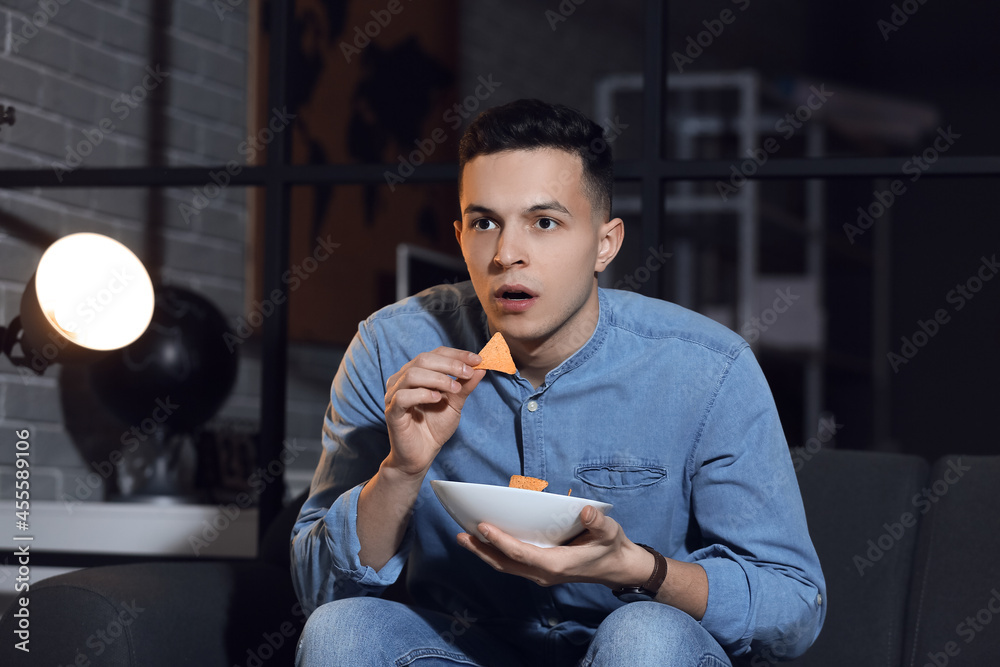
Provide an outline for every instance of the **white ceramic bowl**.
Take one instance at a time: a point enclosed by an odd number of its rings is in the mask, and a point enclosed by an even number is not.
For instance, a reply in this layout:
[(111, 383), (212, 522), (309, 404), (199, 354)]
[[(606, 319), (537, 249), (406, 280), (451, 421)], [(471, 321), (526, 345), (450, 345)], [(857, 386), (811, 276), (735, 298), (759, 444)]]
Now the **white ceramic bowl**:
[(564, 544), (584, 530), (578, 516), (585, 506), (591, 505), (605, 512), (612, 508), (611, 504), (579, 497), (501, 486), (431, 479), (430, 484), (442, 505), (464, 530), (484, 541), (477, 528), (479, 522), (486, 522), (523, 541), (541, 547), (549, 547)]

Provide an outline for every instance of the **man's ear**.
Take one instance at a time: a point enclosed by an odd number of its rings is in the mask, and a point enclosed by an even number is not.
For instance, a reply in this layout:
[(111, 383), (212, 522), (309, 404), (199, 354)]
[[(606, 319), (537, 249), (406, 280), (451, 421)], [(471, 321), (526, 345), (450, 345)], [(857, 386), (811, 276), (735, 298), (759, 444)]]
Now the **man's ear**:
[(625, 231), (624, 224), (621, 218), (615, 218), (601, 225), (598, 231), (598, 253), (594, 270), (599, 273), (605, 270), (618, 253), (622, 245)]
[(460, 247), (461, 245), (462, 223), (459, 219), (454, 221), (455, 235), (456, 239)]

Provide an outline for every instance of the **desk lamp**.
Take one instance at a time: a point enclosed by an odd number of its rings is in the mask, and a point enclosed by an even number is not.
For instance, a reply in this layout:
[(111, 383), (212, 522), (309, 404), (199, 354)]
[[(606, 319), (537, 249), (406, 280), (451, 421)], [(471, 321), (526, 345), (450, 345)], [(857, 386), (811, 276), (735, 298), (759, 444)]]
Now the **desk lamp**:
[[(154, 305), (154, 291), (150, 277), (138, 257), (118, 241), (96, 233), (75, 233), (59, 239), (44, 252), (22, 295), (19, 315), (6, 327), (0, 327), (0, 345), (4, 353), (16, 367), (30, 369), (40, 376), (52, 363), (92, 363), (111, 351), (127, 346), (141, 336), (151, 321)], [(14, 347), (19, 344), (23, 356), (14, 356)]]

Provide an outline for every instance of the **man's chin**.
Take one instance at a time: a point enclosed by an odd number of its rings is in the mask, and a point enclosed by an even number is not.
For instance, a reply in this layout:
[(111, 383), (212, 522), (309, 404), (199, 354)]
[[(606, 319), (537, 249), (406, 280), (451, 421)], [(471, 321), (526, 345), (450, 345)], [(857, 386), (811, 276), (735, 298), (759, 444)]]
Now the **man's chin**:
[(508, 344), (524, 348), (533, 348), (546, 340), (551, 333), (543, 326), (536, 322), (514, 316), (503, 316), (496, 318), (491, 318), (490, 324), (492, 330), (501, 332)]

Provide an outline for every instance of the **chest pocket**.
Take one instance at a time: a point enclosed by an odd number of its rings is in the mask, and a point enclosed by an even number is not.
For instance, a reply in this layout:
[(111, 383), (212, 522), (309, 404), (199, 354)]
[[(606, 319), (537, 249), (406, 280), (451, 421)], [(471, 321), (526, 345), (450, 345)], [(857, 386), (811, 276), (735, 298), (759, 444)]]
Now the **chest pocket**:
[(608, 491), (644, 491), (668, 478), (668, 471), (666, 467), (645, 461), (599, 461), (578, 465), (575, 471), (575, 477), (589, 486)]

